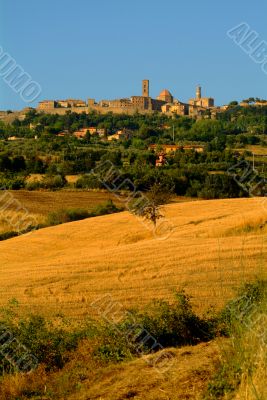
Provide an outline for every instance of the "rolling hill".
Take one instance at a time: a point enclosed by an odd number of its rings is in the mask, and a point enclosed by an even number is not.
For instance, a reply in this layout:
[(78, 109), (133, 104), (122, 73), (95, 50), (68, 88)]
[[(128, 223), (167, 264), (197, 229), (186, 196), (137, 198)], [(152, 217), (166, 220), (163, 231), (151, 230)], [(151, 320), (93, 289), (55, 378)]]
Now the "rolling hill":
[(206, 310), (210, 305), (219, 307), (233, 294), (233, 290), (246, 279), (265, 274), (267, 250), (266, 225), (266, 211), (263, 198), (251, 198), (187, 202), (164, 207), (164, 213), (173, 228), (165, 240), (155, 237), (150, 226), (145, 225), (137, 218), (127, 212), (99, 217), (48, 228), (5, 241), (0, 243), (0, 304), (5, 305), (11, 298), (16, 298), (26, 312), (33, 311), (53, 316), (61, 312), (75, 320), (96, 312), (91, 304), (104, 296), (109, 295), (112, 300), (118, 301), (122, 308), (133, 307), (141, 307), (155, 298), (172, 299), (175, 291), (183, 287), (193, 298), (193, 302), (198, 311)]

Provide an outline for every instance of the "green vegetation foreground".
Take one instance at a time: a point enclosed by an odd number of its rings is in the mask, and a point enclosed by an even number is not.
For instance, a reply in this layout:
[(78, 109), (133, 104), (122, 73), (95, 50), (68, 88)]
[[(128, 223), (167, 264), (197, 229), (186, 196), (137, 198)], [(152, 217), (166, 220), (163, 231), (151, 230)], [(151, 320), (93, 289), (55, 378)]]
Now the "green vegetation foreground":
[[(14, 298), (1, 312), (0, 344), (1, 348), (0, 356), (1, 372), (0, 399), (37, 399), (43, 396), (47, 399), (81, 399), (90, 394), (97, 398), (101, 393), (92, 393), (92, 387), (102, 392), (105, 385), (100, 379), (106, 379), (106, 373), (117, 375), (118, 371), (117, 365), (123, 364), (124, 371), (128, 371), (128, 381), (138, 366), (137, 359), (147, 360), (147, 368), (158, 377), (157, 384), (158, 399), (170, 398), (176, 400), (178, 392), (181, 399), (226, 399), (238, 392), (241, 396), (246, 391), (249, 400), (266, 397), (266, 374), (267, 360), (266, 356), (267, 336), (265, 324), (267, 309), (267, 281), (257, 281), (245, 285), (234, 298), (219, 312), (200, 317), (193, 312), (188, 296), (183, 292), (177, 293), (172, 303), (160, 301), (148, 305), (144, 311), (130, 310), (118, 321), (111, 320), (87, 320), (79, 327), (74, 330), (69, 328), (67, 319), (61, 314), (56, 322), (49, 321), (38, 315), (32, 315), (21, 318), (19, 305)], [(207, 362), (206, 358), (207, 347), (199, 347), (201, 342), (207, 342), (214, 339), (221, 348), (221, 360), (218, 364), (218, 353), (214, 353), (207, 372), (197, 381), (192, 370), (190, 378), (198, 388), (199, 392), (192, 391), (191, 382), (176, 381), (177, 388), (169, 386), (167, 391), (163, 381), (171, 382), (173, 374), (179, 374), (176, 363), (177, 352), (176, 347), (187, 346), (185, 351), (189, 354), (202, 351), (203, 363)], [(125, 387), (117, 393), (115, 381), (108, 389), (107, 399), (137, 398), (152, 399), (154, 388), (146, 385), (144, 376), (140, 377), (140, 385), (136, 386), (127, 384), (121, 370)], [(16, 363), (26, 350), (36, 358), (36, 364), (30, 374), (26, 368), (22, 374), (23, 363)], [(13, 341), (7, 341), (6, 332), (12, 332)], [(155, 348), (155, 343), (161, 343), (163, 347)]]

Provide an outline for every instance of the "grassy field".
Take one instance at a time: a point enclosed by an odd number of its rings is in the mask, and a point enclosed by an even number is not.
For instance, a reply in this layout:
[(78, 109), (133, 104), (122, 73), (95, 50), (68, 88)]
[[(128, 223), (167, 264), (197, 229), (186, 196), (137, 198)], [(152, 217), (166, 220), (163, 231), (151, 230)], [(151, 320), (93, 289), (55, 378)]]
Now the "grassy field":
[(262, 146), (258, 145), (247, 145), (246, 148), (246, 150), (253, 152), (254, 154), (258, 156), (263, 155), (267, 156), (267, 147)]
[[(0, 243), (0, 304), (5, 305), (10, 298), (16, 298), (27, 311), (35, 311), (54, 316), (58, 313), (63, 313), (76, 320), (95, 313), (95, 309), (91, 307), (91, 303), (108, 294), (111, 300), (118, 301), (122, 309), (133, 306), (141, 307), (156, 298), (172, 299), (174, 291), (183, 287), (193, 298), (197, 311), (205, 310), (212, 305), (219, 307), (234, 294), (233, 290), (246, 280), (265, 273), (267, 249), (266, 230), (266, 211), (262, 198), (199, 201), (169, 205), (165, 207), (166, 217), (173, 227), (173, 231), (164, 241), (154, 237), (150, 226), (146, 226), (138, 219), (127, 212), (80, 221), (41, 230)], [(43, 206), (49, 208), (49, 192)], [(36, 196), (42, 196), (46, 193), (35, 193)]]
[(257, 156), (262, 156), (267, 155), (267, 147), (266, 147), (259, 145), (247, 145), (243, 148), (235, 149), (238, 151), (242, 153), (245, 151), (249, 151), (253, 153)]
[[(119, 318), (121, 312), (130, 307), (141, 308), (152, 300), (159, 298), (172, 301), (176, 290), (183, 288), (192, 298), (195, 310), (200, 314), (212, 307), (217, 309), (223, 306), (228, 299), (236, 296), (235, 289), (255, 277), (266, 277), (267, 245), (267, 216), (266, 201), (262, 198), (185, 202), (164, 206), (164, 214), (171, 230), (158, 230), (156, 235), (152, 232), (151, 227), (127, 212), (99, 217), (43, 229), (0, 243), (0, 307), (6, 305), (9, 300), (16, 298), (20, 304), (19, 313), (25, 315), (34, 312), (43, 314), (59, 324), (65, 314), (68, 328), (81, 325), (87, 316), (101, 317), (107, 316)], [(218, 338), (207, 343), (167, 349), (171, 357), (165, 371), (166, 364), (157, 364), (157, 369), (151, 367), (160, 354), (156, 353), (119, 363), (102, 363), (92, 357), (92, 342), (84, 339), (62, 370), (47, 373), (42, 364), (31, 375), (23, 374), (5, 375), (1, 381), (0, 398), (26, 399), (29, 392), (34, 400), (40, 399), (34, 393), (42, 393), (44, 399), (69, 400), (97, 399), (118, 400), (133, 398), (140, 400), (201, 400), (216, 372), (230, 341), (224, 338)], [(254, 391), (250, 396), (247, 376), (242, 376), (242, 381), (236, 399), (255, 400)], [(255, 382), (259, 385), (266, 375), (264, 369), (255, 372)], [(40, 206), (40, 215), (45, 215), (47, 209)], [(37, 199), (34, 207), (31, 198), (32, 213), (38, 206)], [(50, 195), (61, 195), (66, 192), (55, 192)]]
[[(32, 214), (39, 214), (44, 216), (51, 211), (54, 211), (63, 208), (83, 208), (91, 211), (96, 206), (110, 199), (112, 199), (116, 205), (122, 205), (122, 201), (117, 197), (109, 192), (101, 191), (28, 191), (24, 190), (14, 191), (11, 190), (10, 192), (15, 199), (19, 202)], [(15, 208), (15, 205), (11, 207)]]
[[(62, 209), (76, 208), (80, 208), (92, 211), (97, 205), (102, 204), (111, 199), (117, 206), (122, 206), (123, 201), (114, 195), (104, 191), (28, 191), (24, 190), (14, 191), (10, 190), (7, 197), (4, 192), (0, 193), (0, 233), (6, 232), (14, 229), (15, 223), (18, 220), (26, 213), (38, 224), (43, 223), (49, 213)], [(8, 199), (8, 204), (6, 207), (5, 205)]]
[[(97, 206), (105, 203), (109, 200), (112, 200), (117, 207), (125, 207), (125, 196), (122, 195), (118, 196), (106, 191), (102, 190), (81, 191), (77, 190), (45, 191), (33, 191), (21, 190), (13, 191), (11, 190), (7, 192), (0, 192), (0, 234), (6, 232), (13, 230), (16, 230), (16, 222), (27, 215), (33, 220), (33, 224), (39, 224), (44, 223), (48, 214), (63, 209), (70, 209), (77, 208), (84, 209), (90, 212)], [(173, 202), (180, 202), (191, 201), (191, 198), (174, 197)]]
[[(45, 175), (39, 174), (30, 174), (30, 175), (27, 180), (29, 182), (36, 182), (41, 181), (44, 176), (45, 178)], [(68, 183), (73, 184), (75, 184), (77, 181), (81, 176), (82, 175), (66, 175), (66, 179)]]
[[(248, 145), (244, 147), (246, 148), (241, 149), (237, 149), (240, 153), (244, 153), (245, 151), (249, 151), (253, 153), (254, 155), (254, 161), (257, 163), (266, 164), (267, 162), (267, 147), (262, 146), (258, 145)], [(253, 161), (253, 156), (247, 156), (246, 159), (247, 161), (251, 162), (252, 165)], [(259, 166), (258, 169), (260, 170)]]

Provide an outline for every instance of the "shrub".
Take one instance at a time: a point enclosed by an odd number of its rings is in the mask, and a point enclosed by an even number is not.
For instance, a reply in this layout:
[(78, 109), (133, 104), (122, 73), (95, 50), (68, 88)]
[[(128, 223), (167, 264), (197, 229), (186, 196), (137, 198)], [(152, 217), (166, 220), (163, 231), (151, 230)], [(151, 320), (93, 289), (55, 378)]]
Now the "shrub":
[[(78, 331), (72, 333), (56, 328), (42, 317), (37, 315), (31, 315), (29, 318), (20, 320), (16, 326), (14, 323), (4, 321), (4, 322), (0, 324), (0, 336), (5, 340), (5, 332), (10, 332), (16, 340), (14, 340), (6, 346), (8, 346), (9, 354), (15, 355), (16, 359), (20, 359), (25, 353), (33, 355), (37, 360), (38, 364), (44, 364), (47, 371), (62, 368), (69, 358), (67, 353), (70, 351), (76, 349), (79, 339), (85, 335)], [(15, 368), (0, 353), (0, 363), (2, 372), (12, 372)]]
[(176, 295), (175, 303), (171, 304), (164, 301), (157, 301), (147, 306), (147, 311), (143, 312), (131, 311), (127, 315), (120, 323), (112, 325), (106, 325), (100, 336), (101, 343), (95, 352), (96, 356), (103, 360), (116, 362), (136, 356), (160, 350), (162, 347), (179, 346), (187, 345), (209, 340), (215, 335), (215, 320), (211, 319), (199, 318), (193, 311), (189, 299), (183, 291)]
[(19, 233), (15, 231), (10, 231), (6, 232), (0, 233), (0, 241), (3, 241), (9, 239), (13, 237), (15, 237), (19, 235)]
[(100, 344), (98, 344), (94, 352), (94, 356), (99, 359), (105, 362), (120, 362), (124, 360), (128, 360), (132, 359), (135, 352), (133, 344), (127, 339), (129, 339), (126, 333), (125, 327), (119, 326), (108, 325), (104, 325), (98, 332), (98, 336)]
[(45, 176), (40, 182), (40, 187), (46, 189), (51, 189), (53, 190), (63, 188), (66, 184), (67, 182), (64, 176), (60, 175), (51, 176), (49, 175), (47, 176)]
[(98, 205), (94, 209), (91, 213), (92, 216), (98, 216), (110, 214), (119, 212), (123, 210), (123, 208), (119, 207), (118, 207), (114, 204), (112, 200), (108, 200), (106, 203)]
[(84, 209), (64, 209), (58, 210), (54, 212), (49, 213), (47, 220), (47, 225), (52, 226), (69, 222), (72, 222), (78, 220), (82, 220), (88, 218), (109, 214), (115, 213), (121, 211), (122, 209), (118, 207), (110, 200), (105, 203), (96, 207), (90, 212)]
[[(232, 337), (223, 355), (224, 356), (219, 369), (209, 384), (207, 392), (205, 396), (205, 400), (224, 399), (226, 395), (230, 395), (240, 389), (242, 393), (245, 386), (246, 398), (249, 391), (253, 392), (253, 398), (263, 399), (266, 387), (264, 383), (267, 361), (261, 358), (261, 354), (266, 354), (267, 347), (266, 334), (267, 287), (267, 281), (258, 280), (254, 283), (245, 284), (243, 288), (239, 291), (237, 298), (229, 302), (218, 316), (218, 326), (220, 334)], [(263, 371), (262, 384), (257, 385), (257, 390), (253, 382), (254, 374), (259, 373), (260, 365)], [(242, 381), (246, 383), (242, 389)], [(249, 382), (246, 381), (246, 377), (249, 377)]]
[(75, 185), (76, 188), (81, 189), (101, 189), (103, 186), (101, 182), (98, 177), (92, 174), (87, 174), (89, 175), (85, 175), (81, 176), (76, 182)]
[(9, 175), (7, 176), (0, 176), (0, 188), (4, 188), (7, 190), (17, 190), (21, 189), (25, 187), (26, 178), (25, 176), (15, 175)]
[(29, 319), (20, 321), (17, 331), (18, 331), (18, 337), (21, 341), (35, 356), (38, 359), (39, 363), (43, 363), (46, 365), (46, 369), (49, 370), (56, 368), (62, 368), (68, 358), (67, 352), (76, 349), (80, 335), (79, 332), (72, 333), (64, 331), (61, 329), (50, 327), (43, 317), (37, 315), (33, 315), (29, 317)]
[(83, 219), (90, 217), (90, 213), (86, 210), (82, 209), (62, 209), (57, 211), (56, 211), (49, 213), (49, 214), (47, 218), (47, 225), (52, 226)]
[(33, 191), (33, 190), (37, 190), (41, 188), (42, 184), (40, 181), (34, 181), (30, 182), (27, 182), (26, 186), (26, 190)]
[(136, 318), (140, 325), (154, 337), (163, 347), (180, 346), (190, 344), (195, 344), (201, 341), (209, 340), (214, 336), (213, 321), (211, 320), (202, 319), (193, 312), (188, 296), (182, 291), (182, 292), (176, 294), (175, 301), (173, 304), (161, 300), (155, 302), (149, 306), (149, 310), (143, 314), (137, 314)]
[(28, 228), (20, 231), (9, 231), (1, 233), (0, 234), (0, 241), (2, 241), (15, 237), (28, 233), (32, 231), (40, 228), (44, 226), (40, 225), (35, 225), (37, 226), (30, 225), (32, 226), (26, 227)]
[(251, 319), (251, 315), (253, 315), (259, 306), (267, 300), (267, 282), (262, 280), (258, 280), (253, 283), (246, 283), (239, 291), (237, 297), (233, 300), (229, 301), (221, 312), (218, 317), (218, 328), (221, 334), (229, 336), (236, 332), (236, 326), (242, 324), (247, 327)]

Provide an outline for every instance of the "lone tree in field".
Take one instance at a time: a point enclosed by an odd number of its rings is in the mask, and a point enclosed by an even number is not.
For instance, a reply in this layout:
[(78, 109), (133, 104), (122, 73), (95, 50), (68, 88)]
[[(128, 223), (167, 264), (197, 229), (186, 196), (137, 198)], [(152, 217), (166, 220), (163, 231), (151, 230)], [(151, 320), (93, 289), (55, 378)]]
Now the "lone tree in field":
[(161, 206), (169, 202), (172, 195), (172, 191), (158, 183), (154, 183), (150, 188), (141, 198), (136, 200), (132, 205), (129, 210), (134, 214), (152, 222), (155, 228), (159, 219), (165, 217), (161, 213)]

